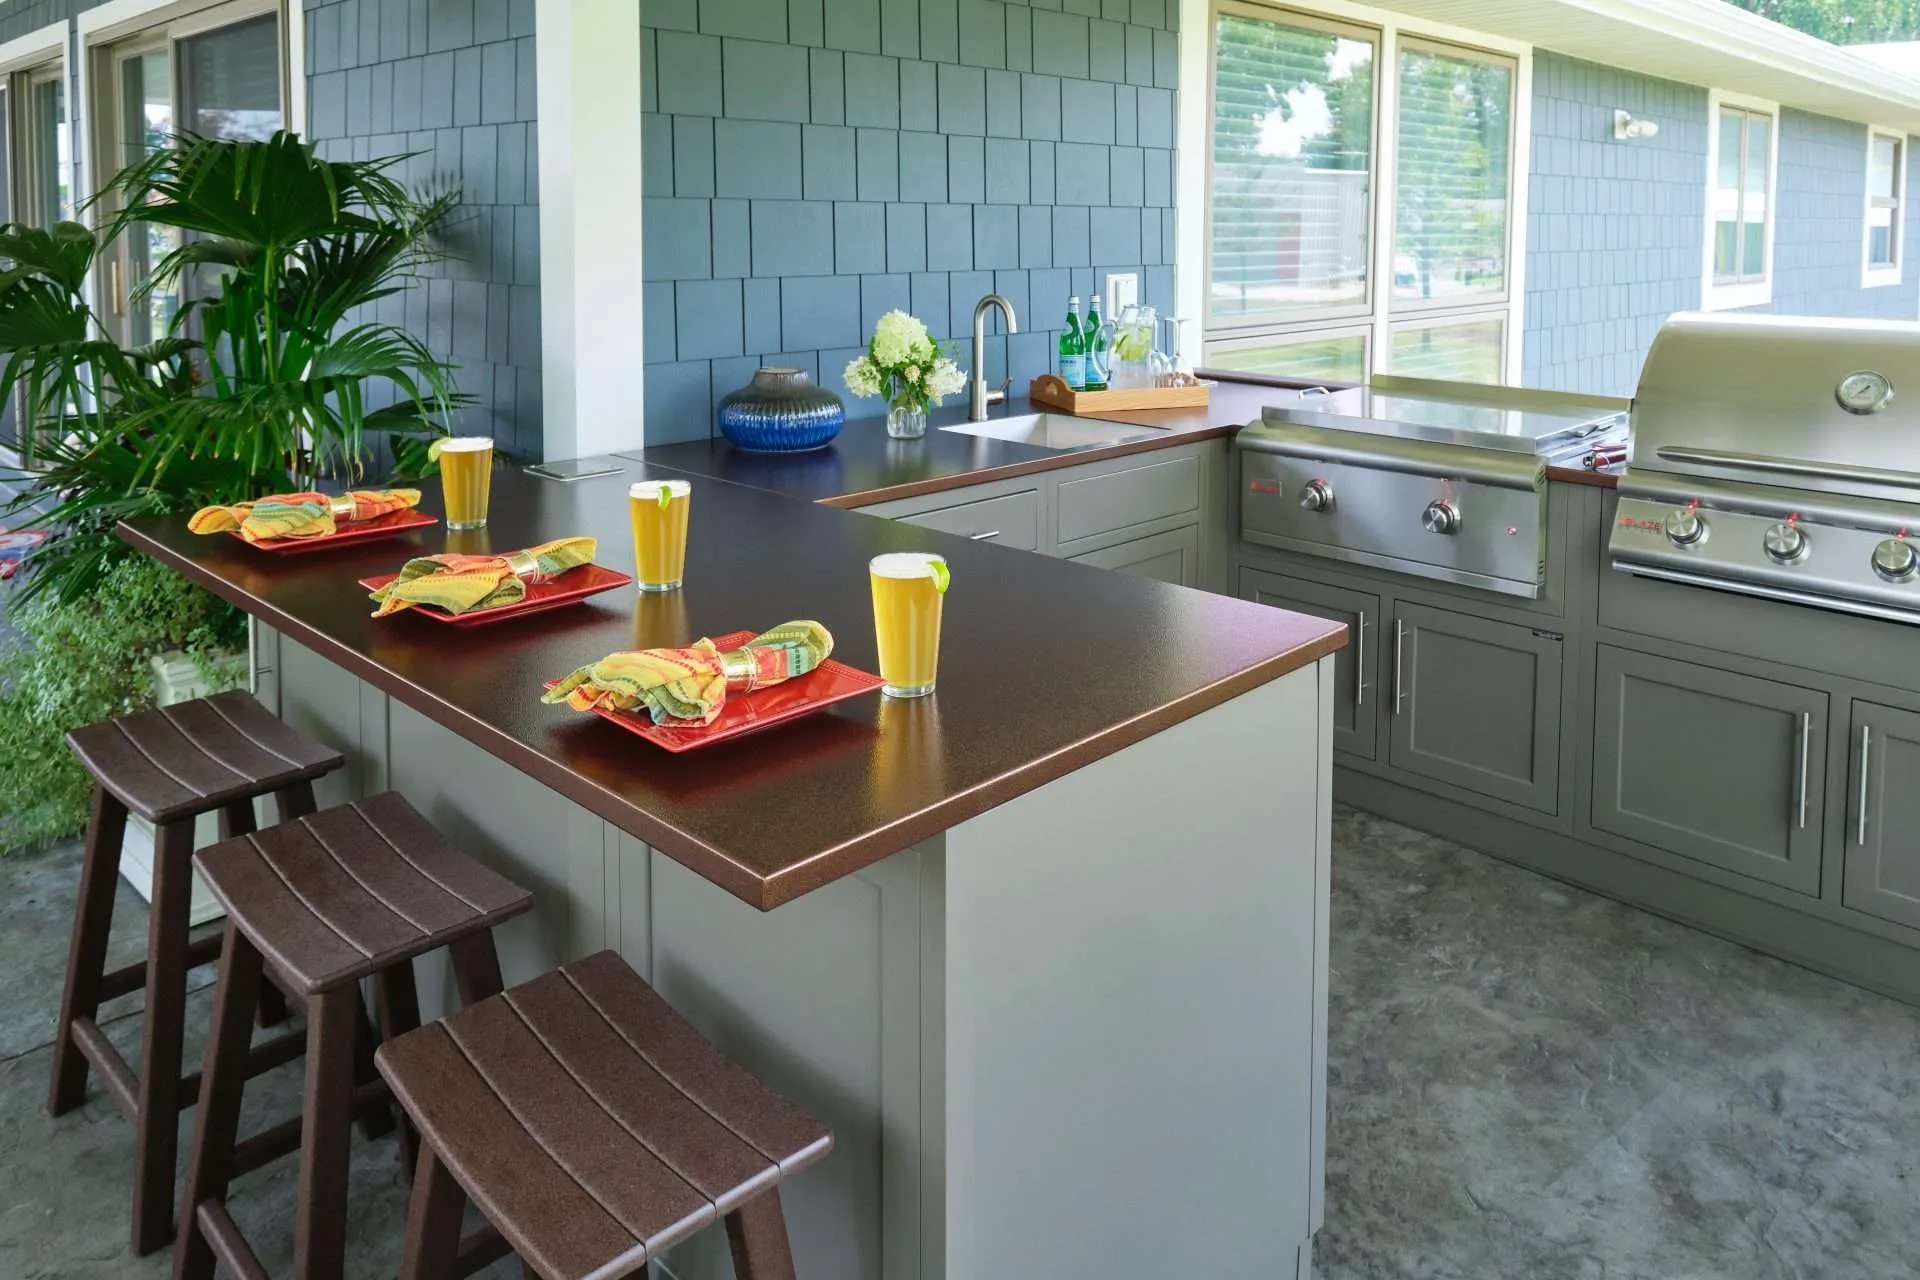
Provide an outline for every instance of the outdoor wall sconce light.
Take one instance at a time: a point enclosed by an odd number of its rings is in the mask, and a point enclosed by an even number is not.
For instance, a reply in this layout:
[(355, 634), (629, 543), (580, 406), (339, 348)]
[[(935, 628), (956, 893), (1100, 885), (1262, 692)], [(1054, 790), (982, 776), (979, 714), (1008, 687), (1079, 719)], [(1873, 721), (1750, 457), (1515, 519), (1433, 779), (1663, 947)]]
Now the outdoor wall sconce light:
[(1659, 125), (1656, 121), (1634, 118), (1627, 110), (1617, 109), (1614, 113), (1614, 128), (1613, 135), (1616, 140), (1640, 140), (1654, 138), (1659, 133)]

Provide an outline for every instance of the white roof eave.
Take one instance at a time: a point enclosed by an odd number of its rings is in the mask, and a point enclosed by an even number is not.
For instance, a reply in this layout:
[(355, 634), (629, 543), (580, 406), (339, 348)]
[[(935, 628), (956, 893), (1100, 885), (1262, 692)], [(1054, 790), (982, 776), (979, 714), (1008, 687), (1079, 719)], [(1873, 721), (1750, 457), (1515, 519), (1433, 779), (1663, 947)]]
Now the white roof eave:
[(1920, 132), (1920, 80), (1839, 47), (1787, 28), (1720, 0), (1386, 0), (1385, 7), (1413, 16), (1510, 38), (1577, 58), (1692, 85), (1722, 89), (1829, 116)]

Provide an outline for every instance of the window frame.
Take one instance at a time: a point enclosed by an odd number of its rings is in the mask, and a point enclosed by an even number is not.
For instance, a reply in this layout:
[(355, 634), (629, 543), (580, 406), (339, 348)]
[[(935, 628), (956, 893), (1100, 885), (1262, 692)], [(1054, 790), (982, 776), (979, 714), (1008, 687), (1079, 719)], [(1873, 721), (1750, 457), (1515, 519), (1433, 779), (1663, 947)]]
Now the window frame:
[[(1209, 9), (1206, 42), (1207, 47), (1205, 181), (1208, 194), (1204, 215), (1202, 275), (1203, 310), (1199, 321), (1203, 336), (1219, 333), (1223, 341), (1243, 336), (1269, 336), (1304, 325), (1369, 318), (1376, 308), (1378, 251), (1374, 241), (1378, 226), (1377, 210), (1380, 185), (1382, 31), (1361, 24), (1245, 0), (1218, 0)], [(1369, 228), (1368, 269), (1364, 295), (1360, 302), (1314, 307), (1286, 308), (1284, 315), (1273, 314), (1214, 325), (1211, 321), (1214, 250), (1212, 194), (1218, 114), (1216, 110), (1219, 22), (1222, 13), (1367, 42), (1373, 47), (1373, 113), (1369, 131), (1369, 160), (1366, 216)]]
[[(178, 120), (183, 85), (178, 49), (185, 40), (270, 16), (275, 18), (279, 57), (279, 97), (282, 122), (292, 124), (305, 95), (296, 93), (290, 71), (291, 31), (300, 24), (300, 0), (112, 0), (78, 16), (80, 88), (86, 172), (103, 175), (117, 171), (123, 163), (119, 154), (124, 117), (123, 84), (119, 72), (124, 59), (143, 51), (166, 50), (170, 94)], [(132, 333), (127, 245), (116, 243), (95, 268), (88, 292), (103, 320), (119, 328), (118, 337), (126, 341)], [(93, 206), (93, 225), (100, 226), (118, 211), (116, 201), (104, 200)]]
[[(1909, 138), (1903, 130), (1881, 126), (1867, 126), (1862, 239), (1862, 288), (1874, 288), (1902, 283), (1907, 257), (1904, 244), (1906, 196), (1909, 169)], [(1882, 207), (1872, 187), (1875, 142), (1887, 139), (1895, 144), (1893, 196), (1885, 207), (1891, 207), (1890, 246), (1893, 260), (1889, 263), (1874, 263), (1871, 252), (1872, 216), (1876, 207)]]
[[(1255, 346), (1259, 340), (1304, 340), (1320, 327), (1332, 337), (1366, 329), (1368, 375), (1390, 372), (1391, 331), (1417, 320), (1439, 323), (1498, 315), (1503, 322), (1504, 349), (1500, 363), (1500, 381), (1509, 383), (1520, 375), (1525, 329), (1526, 262), (1531, 155), (1532, 45), (1342, 0), (1316, 0), (1311, 11), (1263, 0), (1211, 0), (1206, 9), (1207, 36), (1198, 43), (1206, 93), (1193, 96), (1197, 127), (1183, 127), (1176, 141), (1184, 152), (1189, 146), (1204, 158), (1200, 165), (1180, 164), (1176, 202), (1197, 201), (1206, 212), (1199, 221), (1199, 275), (1191, 287), (1180, 286), (1182, 314), (1196, 314), (1201, 361), (1214, 348), (1229, 350)], [(1224, 12), (1321, 29), (1330, 28), (1372, 40), (1376, 51), (1370, 211), (1373, 217), (1368, 288), (1371, 307), (1364, 316), (1347, 309), (1337, 316), (1264, 321), (1256, 325), (1214, 325), (1209, 318), (1212, 282), (1212, 166), (1215, 123), (1215, 78), (1219, 15)], [(1397, 123), (1400, 54), (1403, 44), (1512, 66), (1513, 92), (1509, 113), (1505, 292), (1500, 297), (1393, 307), (1391, 271), (1395, 255), (1398, 135), (1388, 128)]]
[[(1773, 296), (1778, 218), (1779, 153), (1781, 136), (1781, 110), (1778, 103), (1711, 88), (1708, 99), (1701, 310), (1722, 310), (1770, 304)], [(1769, 118), (1768, 165), (1762, 257), (1765, 269), (1758, 279), (1721, 280), (1715, 270), (1715, 247), (1716, 223), (1714, 201), (1719, 181), (1721, 116), (1727, 110)], [(1744, 200), (1745, 133), (1743, 124), (1742, 191)]]

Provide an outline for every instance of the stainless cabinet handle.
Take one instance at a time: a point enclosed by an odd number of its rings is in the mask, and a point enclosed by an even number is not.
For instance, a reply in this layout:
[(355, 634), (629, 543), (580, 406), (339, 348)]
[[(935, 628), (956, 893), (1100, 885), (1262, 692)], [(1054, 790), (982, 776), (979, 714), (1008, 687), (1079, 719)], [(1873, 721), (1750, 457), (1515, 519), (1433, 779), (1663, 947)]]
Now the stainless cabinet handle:
[(1807, 801), (1811, 720), (1810, 712), (1803, 712), (1799, 753), (1797, 814), (1798, 826), (1803, 830), (1807, 825)]
[(995, 530), (991, 531), (980, 532), (968, 535), (970, 540), (981, 541), (994, 539), (1001, 536), (1001, 531)]
[(1394, 714), (1398, 715), (1401, 711), (1404, 697), (1403, 668), (1403, 653), (1406, 628), (1404, 621), (1396, 620), (1395, 629), (1394, 664)]
[(1871, 727), (1863, 724), (1861, 733), (1856, 841), (1863, 848), (1867, 842), (1869, 783), (1869, 768), (1871, 737)]
[(1355, 660), (1356, 668), (1354, 704), (1356, 708), (1364, 706), (1367, 687), (1366, 670), (1366, 634), (1369, 623), (1363, 613), (1358, 615), (1356, 634), (1356, 651)]

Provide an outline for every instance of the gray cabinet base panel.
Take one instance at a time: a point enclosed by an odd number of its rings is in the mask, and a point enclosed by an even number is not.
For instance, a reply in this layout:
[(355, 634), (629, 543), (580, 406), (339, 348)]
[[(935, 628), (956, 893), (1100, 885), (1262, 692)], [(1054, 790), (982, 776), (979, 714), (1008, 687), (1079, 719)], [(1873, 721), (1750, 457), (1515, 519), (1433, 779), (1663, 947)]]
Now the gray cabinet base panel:
[(1335, 769), (1334, 800), (1401, 823), (1688, 926), (1912, 1004), (1920, 1004), (1920, 967), (1914, 964), (1915, 949), (1613, 851), (1342, 767)]

